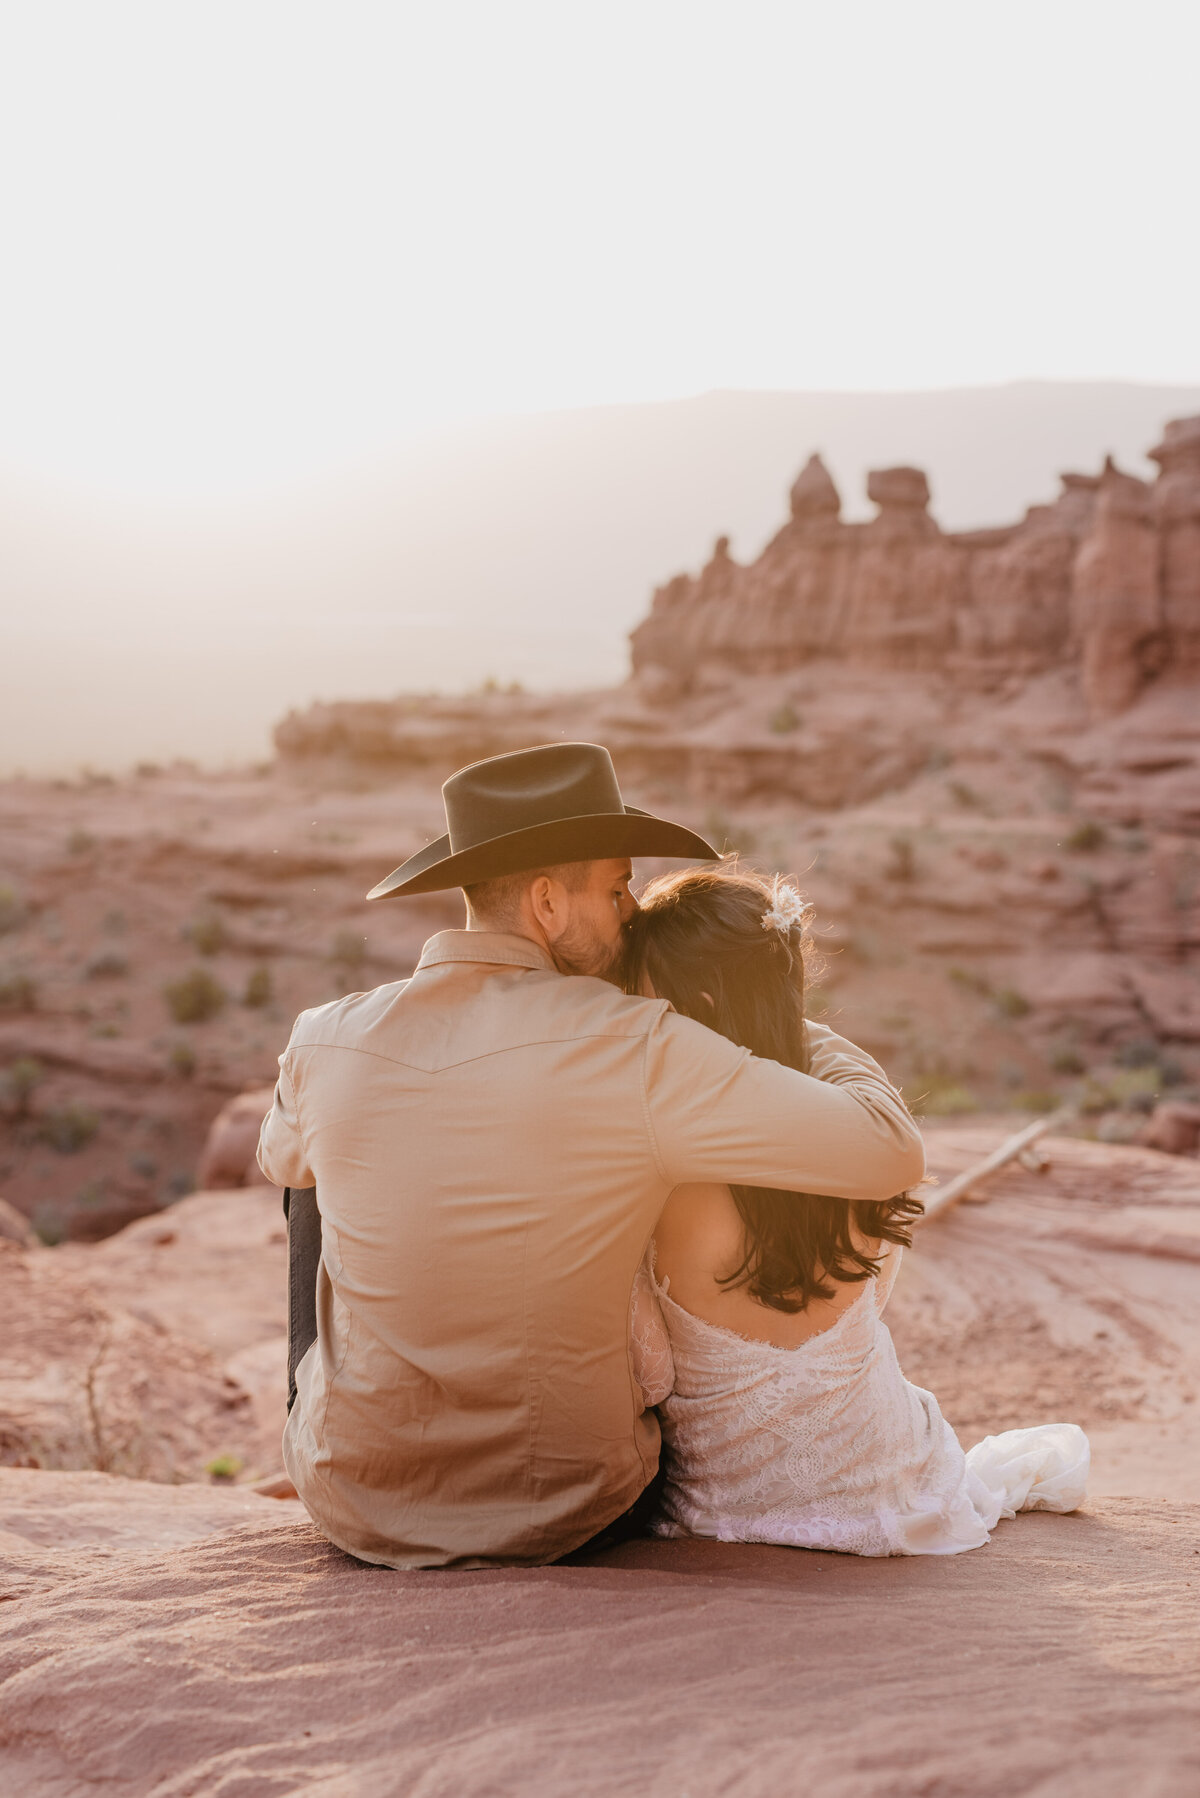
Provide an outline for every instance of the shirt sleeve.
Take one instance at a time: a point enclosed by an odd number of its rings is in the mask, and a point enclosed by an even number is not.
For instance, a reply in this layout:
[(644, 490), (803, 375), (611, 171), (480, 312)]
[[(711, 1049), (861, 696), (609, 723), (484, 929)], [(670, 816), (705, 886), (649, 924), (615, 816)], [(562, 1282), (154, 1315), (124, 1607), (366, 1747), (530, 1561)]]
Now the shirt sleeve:
[(671, 1186), (700, 1181), (731, 1182), (822, 1194), (862, 1202), (881, 1202), (916, 1184), (925, 1173), (922, 1137), (899, 1095), (873, 1058), (823, 1025), (809, 1024), (812, 1073), (806, 1074), (754, 1056), (703, 1025), (665, 1009), (647, 1034), (644, 1101), (661, 1171)]
[(257, 1156), (258, 1164), (267, 1180), (274, 1185), (301, 1189), (315, 1185), (315, 1179), (308, 1165), (297, 1113), (292, 1080), (286, 1052), (279, 1060), (280, 1072), (271, 1109), (266, 1115), (260, 1133)]

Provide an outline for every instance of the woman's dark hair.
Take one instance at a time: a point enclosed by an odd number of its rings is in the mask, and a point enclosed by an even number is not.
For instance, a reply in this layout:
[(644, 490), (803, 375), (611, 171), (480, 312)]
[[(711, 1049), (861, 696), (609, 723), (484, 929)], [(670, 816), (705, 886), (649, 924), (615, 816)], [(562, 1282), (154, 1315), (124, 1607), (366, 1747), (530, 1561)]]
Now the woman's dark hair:
[[(810, 1063), (805, 1016), (806, 967), (812, 954), (808, 912), (790, 886), (728, 861), (714, 868), (692, 869), (656, 879), (647, 889), (629, 929), (625, 985), (629, 992), (644, 990), (645, 980), (680, 1013), (704, 1024), (757, 1055), (807, 1073)], [(804, 1310), (812, 1299), (833, 1297), (831, 1281), (856, 1282), (877, 1275), (881, 1261), (857, 1248), (850, 1224), (865, 1238), (909, 1246), (912, 1221), (923, 1213), (922, 1201), (906, 1193), (879, 1203), (856, 1203), (832, 1197), (737, 1185), (730, 1188), (744, 1225), (744, 1252), (740, 1265), (720, 1281), (724, 1287), (744, 1286), (762, 1303), (788, 1314)]]

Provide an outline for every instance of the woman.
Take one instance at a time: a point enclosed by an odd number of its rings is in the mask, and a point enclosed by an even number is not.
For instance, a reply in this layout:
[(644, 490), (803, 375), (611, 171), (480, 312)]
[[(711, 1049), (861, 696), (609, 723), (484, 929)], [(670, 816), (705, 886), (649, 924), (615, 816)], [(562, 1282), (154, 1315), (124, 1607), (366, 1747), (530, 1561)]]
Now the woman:
[[(904, 1380), (882, 1313), (921, 1202), (906, 1193), (879, 1205), (753, 1188), (690, 1185), (671, 1192), (633, 1296), (633, 1361), (648, 1402), (660, 1404), (667, 1472), (659, 1533), (798, 1545), (868, 1555), (956, 1553), (982, 1545), (998, 1520), (1022, 1509), (1072, 1510), (1083, 1499), (1090, 1449), (1078, 1426), (1058, 1423), (991, 1436), (965, 1455), (932, 1395)], [(808, 1053), (804, 1005), (809, 909), (790, 885), (727, 865), (666, 876), (650, 885), (630, 930), (628, 989), (658, 996), (756, 1054), (807, 1071)]]

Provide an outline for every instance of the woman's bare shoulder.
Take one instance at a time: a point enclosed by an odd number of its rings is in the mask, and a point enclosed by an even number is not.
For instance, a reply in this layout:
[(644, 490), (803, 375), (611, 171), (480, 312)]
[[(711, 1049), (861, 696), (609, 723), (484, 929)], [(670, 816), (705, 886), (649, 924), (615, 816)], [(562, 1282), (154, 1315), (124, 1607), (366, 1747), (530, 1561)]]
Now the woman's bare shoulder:
[(678, 1268), (684, 1263), (696, 1268), (724, 1263), (730, 1253), (740, 1254), (742, 1231), (740, 1218), (728, 1186), (704, 1183), (678, 1186), (669, 1195), (655, 1231), (659, 1267)]

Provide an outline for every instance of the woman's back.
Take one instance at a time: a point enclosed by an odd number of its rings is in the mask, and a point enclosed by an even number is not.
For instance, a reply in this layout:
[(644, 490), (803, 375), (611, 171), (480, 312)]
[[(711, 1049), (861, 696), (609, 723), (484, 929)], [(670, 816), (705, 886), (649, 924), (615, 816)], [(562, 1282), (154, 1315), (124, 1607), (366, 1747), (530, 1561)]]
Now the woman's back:
[[(791, 1347), (752, 1337), (693, 1313), (674, 1298), (671, 1279), (660, 1272), (653, 1283), (671, 1348), (674, 1385), (660, 1405), (669, 1473), (663, 1501), (664, 1533), (791, 1544), (874, 1556), (901, 1553), (959, 1552), (987, 1541), (987, 1529), (973, 1504), (962, 1451), (931, 1396), (905, 1382), (880, 1314), (900, 1251), (891, 1251), (883, 1280), (867, 1279), (839, 1306), (832, 1322)], [(806, 1316), (802, 1313), (779, 1320), (794, 1327)]]
[[(813, 1298), (804, 1309), (788, 1312), (762, 1303), (744, 1282), (727, 1283), (745, 1255), (746, 1227), (728, 1186), (707, 1184), (680, 1186), (671, 1193), (655, 1230), (657, 1278), (668, 1285), (677, 1302), (693, 1315), (746, 1337), (789, 1349), (830, 1328), (861, 1293), (864, 1282), (824, 1280), (832, 1296)], [(877, 1258), (882, 1245), (855, 1234), (855, 1245)], [(798, 1197), (791, 1202), (803, 1204), (809, 1201)]]

